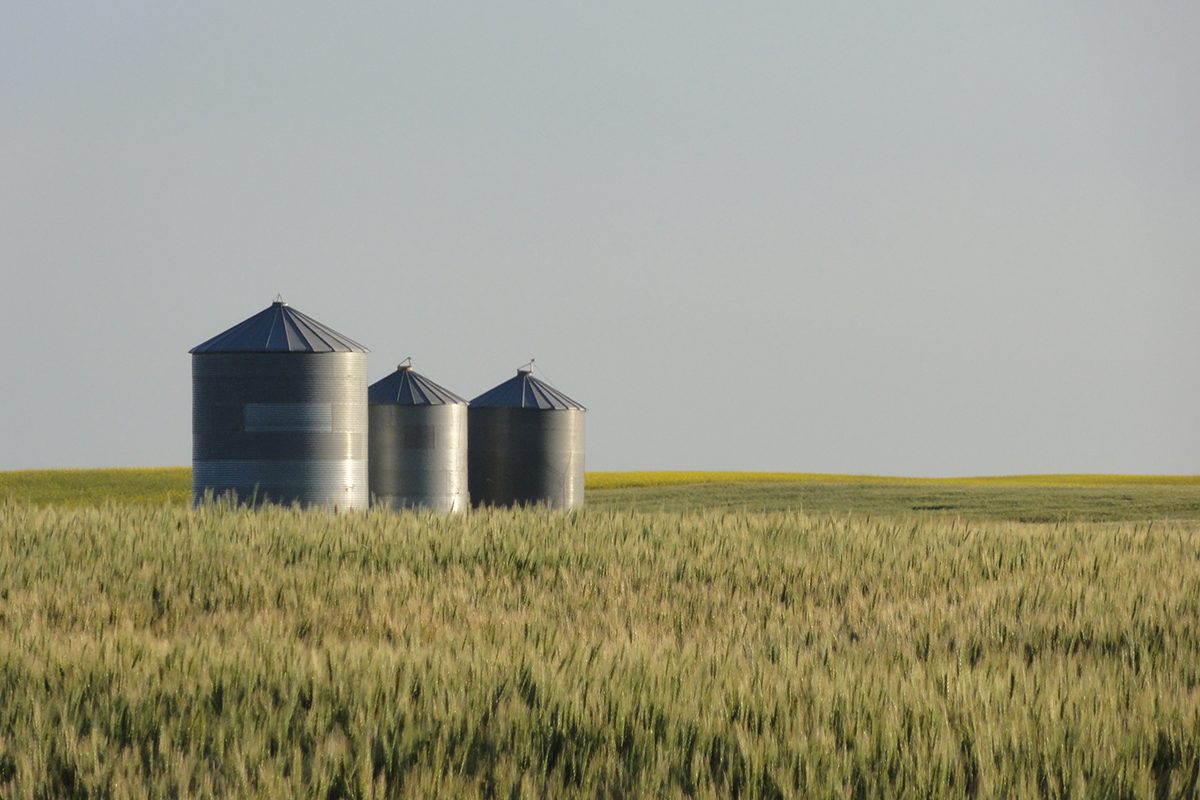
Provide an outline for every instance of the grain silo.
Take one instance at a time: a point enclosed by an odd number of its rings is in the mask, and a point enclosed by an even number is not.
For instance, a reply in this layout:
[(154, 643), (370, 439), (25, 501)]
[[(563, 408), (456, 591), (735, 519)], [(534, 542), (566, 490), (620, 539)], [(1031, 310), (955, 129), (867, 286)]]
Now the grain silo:
[(218, 497), (232, 492), (240, 503), (269, 502), (346, 509), (365, 509), (368, 505), (366, 348), (278, 300), (268, 308), (192, 349), (193, 399), (193, 497), (198, 503), (209, 490)]
[(469, 407), (469, 483), (471, 498), (475, 505), (517, 505), (545, 503), (553, 508), (566, 509), (582, 506), (584, 501), (585, 419), (586, 408), (532, 375), (530, 369), (520, 369), (516, 376), (472, 400)]
[(368, 390), (369, 414), (369, 485), (373, 503), (397, 509), (422, 507), (447, 512), (465, 511), (469, 503), (467, 472), (467, 404), (465, 400), (413, 370), (410, 364), (401, 364), (394, 373), (371, 385)]

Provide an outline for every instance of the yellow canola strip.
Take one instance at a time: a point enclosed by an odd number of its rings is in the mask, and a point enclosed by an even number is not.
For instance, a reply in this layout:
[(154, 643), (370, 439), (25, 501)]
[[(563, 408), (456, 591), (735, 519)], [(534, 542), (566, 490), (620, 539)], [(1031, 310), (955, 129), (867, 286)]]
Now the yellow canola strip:
[(647, 471), (643, 472), (589, 472), (586, 476), (586, 488), (591, 490), (730, 483), (813, 483), (957, 486), (1097, 487), (1127, 485), (1200, 486), (1200, 475), (1125, 475), (1103, 474), (1058, 474), (958, 477), (909, 477), (812, 473), (768, 472), (673, 471)]

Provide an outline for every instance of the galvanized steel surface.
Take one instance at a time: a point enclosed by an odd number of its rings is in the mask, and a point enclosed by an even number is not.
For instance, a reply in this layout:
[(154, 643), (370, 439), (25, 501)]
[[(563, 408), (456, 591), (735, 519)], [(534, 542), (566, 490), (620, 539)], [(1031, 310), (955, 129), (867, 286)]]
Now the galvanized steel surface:
[(207, 491), (219, 496), (233, 491), (240, 502), (276, 502), (363, 510), (368, 506), (367, 451), (366, 354), (355, 351), (314, 353), (194, 353), (192, 357), (193, 389), (193, 496), (199, 502)]
[(467, 462), (468, 451), (467, 406), (461, 403), (433, 405), (404, 405), (392, 403), (369, 405), (369, 483), (373, 503), (397, 509), (422, 507), (445, 512), (465, 511), (469, 504)]
[(550, 410), (554, 409), (587, 411), (584, 406), (543, 381), (533, 376), (529, 370), (523, 369), (518, 371), (516, 376), (487, 391), (470, 401), (471, 407), (503, 407)]
[(367, 348), (281, 301), (277, 301), (262, 311), (193, 348), (191, 354), (212, 353), (289, 352), (294, 353), (347, 352), (352, 353), (368, 353)]
[(368, 389), (368, 403), (373, 404), (430, 405), (455, 404), (466, 404), (466, 400), (417, 372), (407, 365), (401, 365), (393, 373), (371, 385)]
[(506, 506), (544, 503), (557, 510), (581, 507), (584, 501), (585, 435), (585, 411), (576, 409), (541, 410), (528, 408), (478, 407), (472, 405), (468, 411), (469, 467), (469, 489), (473, 504)]

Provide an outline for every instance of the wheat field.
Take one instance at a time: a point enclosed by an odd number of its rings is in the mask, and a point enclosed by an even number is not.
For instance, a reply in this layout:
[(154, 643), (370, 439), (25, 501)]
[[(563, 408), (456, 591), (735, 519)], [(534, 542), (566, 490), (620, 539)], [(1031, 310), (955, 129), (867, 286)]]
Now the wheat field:
[[(587, 503), (591, 508), (607, 511), (699, 512), (716, 509), (745, 512), (799, 511), (810, 514), (907, 515), (1026, 522), (1200, 520), (1200, 476), (1108, 475), (1027, 475), (973, 478), (917, 478), (801, 473), (734, 472), (591, 472), (586, 475)], [(43, 470), (0, 472), (0, 499), (56, 507), (93, 507), (108, 502), (149, 506), (168, 504), (185, 506), (191, 503), (191, 469), (181, 467), (166, 468)]]
[(1007, 521), (780, 512), (488, 511), (455, 517), (375, 512), (340, 516), (278, 508), (249, 512), (217, 504), (193, 511), (174, 505), (39, 506), (0, 501), (0, 797), (571, 797), (1194, 797), (1200, 747), (1200, 527), (1191, 521), (1032, 524)]

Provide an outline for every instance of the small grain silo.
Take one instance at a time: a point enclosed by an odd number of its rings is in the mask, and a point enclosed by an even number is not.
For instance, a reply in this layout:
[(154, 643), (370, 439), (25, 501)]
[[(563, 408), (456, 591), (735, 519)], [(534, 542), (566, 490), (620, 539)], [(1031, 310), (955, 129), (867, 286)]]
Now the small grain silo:
[(373, 504), (395, 508), (428, 508), (445, 512), (464, 511), (469, 504), (467, 472), (467, 401), (418, 373), (408, 364), (401, 364), (394, 373), (371, 385), (368, 390), (369, 414), (369, 483)]
[(516, 376), (471, 401), (469, 407), (469, 485), (473, 504), (505, 506), (544, 503), (553, 508), (566, 509), (580, 507), (584, 503), (585, 407), (532, 375), (530, 369), (520, 369)]
[(208, 491), (217, 496), (233, 493), (240, 504), (268, 502), (346, 509), (366, 509), (369, 501), (367, 474), (367, 349), (278, 300), (268, 308), (192, 349), (193, 401), (193, 498), (198, 503)]

